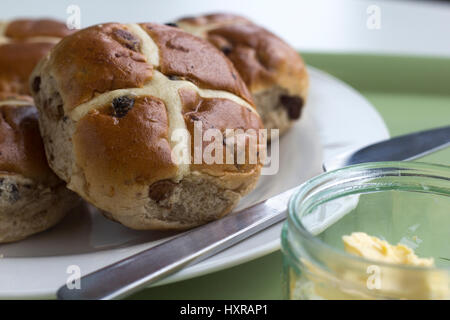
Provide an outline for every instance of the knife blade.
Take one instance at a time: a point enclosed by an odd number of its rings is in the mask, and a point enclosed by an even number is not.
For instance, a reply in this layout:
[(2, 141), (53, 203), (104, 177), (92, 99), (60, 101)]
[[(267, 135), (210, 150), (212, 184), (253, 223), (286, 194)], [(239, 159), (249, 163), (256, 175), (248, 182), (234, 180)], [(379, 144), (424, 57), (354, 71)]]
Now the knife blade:
[(345, 153), (324, 162), (323, 167), (325, 171), (329, 171), (354, 164), (369, 162), (386, 161), (399, 161), (412, 160), (426, 155), (444, 148), (450, 145), (450, 126), (413, 133), (400, 136), (369, 145), (358, 150)]
[[(58, 299), (109, 299), (122, 298), (187, 266), (196, 263), (213, 255), (285, 219), (288, 201), (291, 196), (300, 187), (296, 187), (256, 204), (237, 213), (186, 232), (172, 239), (81, 277), (79, 289), (74, 288), (70, 289), (67, 285), (62, 286), (57, 293)], [(352, 153), (341, 156), (338, 160), (324, 164), (325, 170), (356, 163), (375, 161), (405, 160), (419, 157), (449, 145), (450, 141), (450, 126), (407, 135), (391, 139), (363, 148)]]

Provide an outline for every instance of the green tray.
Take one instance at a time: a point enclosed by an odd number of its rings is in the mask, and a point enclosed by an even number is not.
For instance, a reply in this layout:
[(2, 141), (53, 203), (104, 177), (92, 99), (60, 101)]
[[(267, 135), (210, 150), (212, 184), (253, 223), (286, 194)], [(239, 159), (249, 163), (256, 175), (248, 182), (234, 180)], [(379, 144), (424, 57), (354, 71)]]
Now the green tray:
[[(377, 109), (383, 117), (392, 136), (435, 127), (450, 125), (450, 58), (376, 55), (368, 54), (336, 54), (311, 52), (302, 54), (307, 64), (323, 70), (348, 83), (362, 93)], [(282, 299), (281, 284), (281, 274), (282, 270), (281, 253), (278, 251), (266, 256), (238, 266), (211, 274), (180, 282), (144, 290), (130, 297), (131, 299)], [(425, 161), (450, 165), (450, 148), (443, 150), (421, 159)]]

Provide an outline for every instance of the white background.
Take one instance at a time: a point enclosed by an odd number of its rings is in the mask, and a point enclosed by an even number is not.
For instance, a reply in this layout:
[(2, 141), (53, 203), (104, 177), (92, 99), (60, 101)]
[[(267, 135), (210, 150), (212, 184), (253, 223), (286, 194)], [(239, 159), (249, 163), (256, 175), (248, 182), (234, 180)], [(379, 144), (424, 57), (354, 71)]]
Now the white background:
[[(67, 20), (66, 8), (71, 4), (79, 5), (81, 12), (81, 21), (82, 27), (97, 23), (110, 21), (129, 22), (168, 22), (181, 16), (216, 11), (226, 11), (244, 14), (270, 29), (287, 40), (298, 49), (310, 51), (331, 51), (380, 52), (400, 54), (441, 55), (450, 56), (450, 4), (431, 1), (375, 1), (353, 0), (224, 0), (114, 0), (107, 1), (96, 0), (65, 0), (61, 1), (51, 0), (28, 1), (22, 0), (1, 0), (0, 5), (0, 20), (17, 17), (44, 16)], [(381, 12), (381, 30), (371, 30), (366, 27), (368, 15), (366, 11), (369, 5), (379, 5)]]

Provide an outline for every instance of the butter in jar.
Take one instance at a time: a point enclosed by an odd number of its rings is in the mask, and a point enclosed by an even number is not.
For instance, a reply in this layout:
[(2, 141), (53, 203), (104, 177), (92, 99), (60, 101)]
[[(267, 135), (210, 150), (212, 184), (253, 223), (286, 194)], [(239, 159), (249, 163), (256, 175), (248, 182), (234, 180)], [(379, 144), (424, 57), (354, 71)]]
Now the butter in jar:
[(450, 225), (450, 186), (448, 182), (450, 168), (441, 166), (416, 163), (396, 163), (391, 162), (359, 165), (324, 174), (304, 184), (290, 200), (288, 219), (284, 226), (282, 236), (282, 246), (284, 261), (284, 276), (285, 296), (289, 299), (450, 299), (450, 262), (444, 257), (450, 257), (450, 247), (447, 235)]

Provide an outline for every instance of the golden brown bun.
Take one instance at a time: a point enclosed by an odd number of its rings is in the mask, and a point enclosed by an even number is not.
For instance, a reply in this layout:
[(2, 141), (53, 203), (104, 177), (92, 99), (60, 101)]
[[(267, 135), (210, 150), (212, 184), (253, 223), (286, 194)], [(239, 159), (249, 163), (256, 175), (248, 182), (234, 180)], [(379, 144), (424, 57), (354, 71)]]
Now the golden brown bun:
[[(182, 142), (171, 139), (178, 130), (192, 131), (193, 121), (201, 121), (204, 131), (209, 128), (224, 129), (260, 129), (262, 125), (247, 88), (232, 64), (222, 53), (209, 43), (177, 28), (149, 23), (131, 24), (108, 23), (87, 28), (64, 38), (36, 68), (30, 79), (33, 95), (40, 113), (40, 126), (50, 166), (63, 179), (68, 183), (68, 187), (105, 212), (105, 216), (136, 229), (186, 229), (220, 217), (231, 211), (241, 197), (252, 189), (260, 173), (261, 163), (228, 164), (180, 163), (175, 148), (180, 145), (194, 158), (194, 138)], [(208, 147), (207, 143), (201, 146), (204, 151)]]
[(38, 113), (34, 106), (31, 98), (24, 96), (17, 96), (0, 93), (0, 172), (16, 173), (41, 183), (54, 184), (58, 179), (48, 166), (41, 138), (39, 134), (38, 119)]
[(52, 47), (63, 37), (73, 32), (62, 23), (48, 19), (39, 19), (35, 20), (29, 19), (21, 19), (8, 22), (0, 22), (0, 92), (8, 92), (22, 94), (29, 94), (28, 85), (28, 78), (34, 68), (41, 58), (45, 56)]
[(0, 243), (19, 240), (49, 228), (58, 222), (76, 202), (78, 198), (75, 194), (65, 188), (65, 183), (58, 179), (48, 166), (38, 126), (37, 112), (30, 97), (0, 93)]
[(224, 53), (233, 63), (250, 90), (254, 98), (255, 104), (266, 128), (278, 128), (282, 134), (291, 126), (292, 122), (300, 118), (302, 109), (306, 99), (308, 87), (308, 76), (303, 60), (297, 52), (285, 42), (274, 34), (242, 17), (230, 14), (212, 14), (204, 16), (184, 18), (178, 21), (177, 25), (186, 31), (208, 40)]

